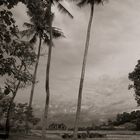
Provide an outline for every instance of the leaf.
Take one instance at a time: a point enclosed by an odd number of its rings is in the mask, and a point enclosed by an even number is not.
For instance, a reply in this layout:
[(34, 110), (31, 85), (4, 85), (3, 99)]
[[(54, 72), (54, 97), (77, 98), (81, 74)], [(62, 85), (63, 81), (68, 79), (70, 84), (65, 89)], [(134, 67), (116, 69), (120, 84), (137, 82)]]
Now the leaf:
[(71, 18), (73, 18), (73, 15), (60, 3), (59, 0), (55, 0), (56, 4), (57, 2), (58, 11), (59, 9), (62, 13), (66, 14)]
[(34, 28), (34, 25), (30, 24), (31, 23), (24, 22), (23, 26), (29, 28)]
[(32, 44), (35, 44), (37, 40), (37, 33), (35, 33), (32, 38), (29, 42)]

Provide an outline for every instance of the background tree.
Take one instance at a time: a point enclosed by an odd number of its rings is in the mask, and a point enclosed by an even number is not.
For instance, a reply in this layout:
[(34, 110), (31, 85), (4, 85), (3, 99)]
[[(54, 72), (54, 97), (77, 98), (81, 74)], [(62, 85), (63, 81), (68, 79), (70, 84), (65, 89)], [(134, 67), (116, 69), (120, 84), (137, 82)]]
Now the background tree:
[[(24, 132), (25, 134), (26, 126), (26, 117), (28, 108), (28, 104), (26, 103), (16, 103), (14, 101), (11, 107), (12, 113), (11, 111), (10, 123), (11, 131), (16, 132)], [(0, 119), (0, 130), (4, 130), (5, 127), (4, 124), (6, 117), (7, 112), (10, 101), (10, 98), (12, 98), (8, 95), (2, 96), (1, 95), (2, 99), (1, 97), (0, 101), (1, 114)], [(30, 125), (30, 129), (34, 127), (36, 125), (37, 125), (40, 120), (39, 118), (35, 117), (33, 110), (34, 111), (31, 107), (30, 111), (29, 118), (28, 120)], [(5, 94), (2, 94), (2, 91), (1, 94), (2, 95), (3, 95)]]
[(3, 92), (1, 88), (0, 93), (0, 130), (4, 131), (5, 129), (5, 124), (6, 116), (9, 104), (10, 100), (11, 100), (10, 96), (6, 96), (8, 95), (4, 93), (4, 90)]
[[(15, 131), (20, 131), (22, 130), (25, 134), (26, 130), (25, 132), (26, 128), (26, 118), (28, 111), (28, 104), (26, 103), (16, 103), (12, 113), (11, 119), (12, 129)], [(28, 122), (30, 125), (29, 129), (33, 128), (31, 129), (33, 129), (34, 126), (38, 124), (37, 123), (41, 120), (40, 119), (34, 116), (33, 112), (33, 108), (30, 108), (30, 113), (28, 115), (28, 121), (30, 122)]]
[(138, 63), (135, 67), (133, 72), (132, 70), (131, 74), (130, 72), (128, 78), (134, 83), (132, 84), (129, 85), (129, 89), (133, 88), (135, 93), (135, 100), (136, 100), (139, 107), (140, 103), (140, 60), (138, 60)]
[[(28, 12), (27, 12), (30, 17), (30, 22), (32, 23), (24, 23), (24, 27), (25, 25), (27, 29), (21, 32), (22, 36), (26, 36), (31, 38), (30, 41), (31, 44), (35, 44), (37, 42), (37, 38), (39, 39), (39, 43), (37, 55), (37, 58), (34, 71), (33, 77), (33, 81), (31, 91), (29, 102), (29, 108), (33, 107), (32, 106), (32, 103), (33, 99), (34, 91), (36, 80), (37, 71), (39, 62), (40, 54), (41, 49), (42, 41), (48, 45), (48, 46), (50, 45), (49, 30), (49, 14), (47, 8), (48, 8), (44, 1), (40, 0), (30, 0), (28, 3), (27, 8), (28, 6)], [(52, 27), (52, 37), (56, 39), (64, 36), (60, 29), (56, 28), (57, 27)], [(50, 19), (53, 20), (53, 19), (54, 18)], [(27, 126), (28, 128), (28, 123)]]
[(36, 56), (33, 46), (27, 42), (23, 41), (19, 38), (19, 32), (18, 28), (15, 24), (15, 22), (10, 11), (4, 10), (3, 9), (0, 13), (1, 22), (0, 25), (0, 46), (1, 44), (0, 51), (0, 75), (5, 77), (7, 80), (5, 84), (6, 84), (4, 92), (6, 95), (11, 94), (12, 98), (11, 98), (7, 112), (6, 127), (6, 132), (8, 136), (9, 134), (9, 124), (11, 108), (12, 105), (16, 95), (19, 88), (29, 84), (32, 80), (32, 76), (30, 73), (30, 68), (33, 64), (35, 62)]
[[(36, 81), (36, 77), (38, 65), (39, 63), (40, 53), (41, 49), (42, 41), (48, 45), (49, 45), (49, 36), (48, 17), (48, 13), (45, 13), (45, 9), (43, 8), (46, 8), (45, 3), (44, 5), (43, 1), (35, 0), (29, 2), (27, 8), (28, 6), (29, 11), (28, 12), (29, 17), (30, 15), (30, 19), (31, 23), (29, 23), (25, 22), (24, 25), (27, 29), (21, 32), (22, 36), (26, 36), (32, 38), (29, 41), (30, 43), (34, 45), (37, 41), (37, 37), (39, 39), (39, 43), (37, 55), (37, 58), (34, 71), (33, 78), (32, 88), (31, 91), (29, 103), (29, 107), (33, 106), (32, 105), (32, 103), (34, 91)], [(53, 38), (57, 38), (64, 37), (64, 36), (60, 29), (53, 27)], [(35, 10), (36, 9), (38, 10)]]
[(86, 5), (90, 5), (90, 16), (88, 26), (86, 39), (85, 48), (83, 61), (81, 75), (79, 88), (78, 99), (77, 107), (76, 116), (74, 127), (74, 133), (73, 135), (74, 139), (77, 139), (78, 128), (78, 124), (80, 116), (81, 109), (82, 95), (83, 85), (85, 74), (85, 70), (87, 58), (89, 45), (90, 38), (90, 34), (92, 22), (94, 10), (94, 6), (95, 4), (99, 4), (103, 3), (104, 0), (80, 0), (80, 3), (79, 0), (75, 0), (79, 2), (78, 3), (77, 5), (80, 7), (82, 7)]
[[(9, 130), (10, 124), (9, 126), (10, 116), (12, 105), (17, 94), (18, 89), (21, 88), (25, 87), (25, 86), (30, 84), (31, 81), (32, 83), (32, 76), (29, 71), (29, 66), (35, 61), (35, 57), (30, 59), (28, 55), (35, 55), (35, 53), (34, 53), (30, 50), (29, 46), (25, 46), (28, 48), (22, 48), (21, 44), (20, 46), (16, 47), (15, 46), (15, 51), (13, 47), (13, 49), (18, 57), (19, 58), (21, 59), (21, 63), (19, 65), (19, 59), (18, 61), (14, 60), (13, 59), (14, 63), (9, 69), (9, 66), (7, 67), (7, 60), (9, 65), (9, 61), (10, 58), (3, 59), (0, 61), (4, 62), (2, 63), (1, 64), (6, 66), (6, 67), (3, 67), (2, 70), (4, 69), (8, 69), (8, 72), (10, 72), (10, 74), (5, 83), (6, 84), (5, 88), (4, 93), (8, 95), (11, 94), (12, 97), (11, 98), (7, 112), (6, 126), (6, 130), (7, 134), (9, 134)], [(28, 50), (29, 52), (26, 51)], [(19, 47), (19, 49), (17, 48)], [(20, 53), (19, 51), (20, 49)], [(17, 54), (16, 52), (17, 50)], [(25, 62), (24, 60), (25, 58)], [(14, 56), (15, 58), (15, 55)], [(18, 56), (19, 55), (21, 56)], [(26, 56), (23, 56), (24, 55)]]
[(116, 119), (117, 120), (113, 121), (113, 125), (116, 126), (123, 125), (127, 123), (130, 123), (135, 125), (136, 126), (135, 130), (140, 130), (140, 110), (136, 110), (138, 111), (133, 111), (129, 113), (125, 112), (121, 113), (122, 114), (117, 114)]
[(6, 8), (11, 9), (12, 8), (20, 2), (24, 3), (24, 4), (28, 1), (26, 0), (1, 0), (0, 3), (0, 7), (2, 5), (8, 7)]
[(50, 89), (49, 85), (50, 86), (49, 82), (50, 80), (49, 81), (50, 72), (51, 56), (52, 52), (53, 40), (52, 42), (53, 36), (53, 29), (52, 24), (53, 18), (52, 9), (52, 5), (56, 3), (59, 10), (64, 13), (69, 15), (72, 19), (73, 17), (70, 13), (60, 2), (62, 0), (46, 0), (46, 5), (48, 8), (46, 9), (46, 13), (50, 14), (49, 15), (48, 18), (49, 22), (48, 26), (49, 24), (49, 39), (50, 39), (48, 51), (47, 65), (46, 68), (46, 76), (45, 87), (46, 93), (45, 108), (43, 120), (42, 133), (42, 139), (43, 137), (43, 140), (46, 135), (47, 120), (48, 116), (49, 103), (50, 99)]
[[(140, 60), (138, 60), (138, 62), (134, 69), (131, 73), (130, 72), (128, 77), (130, 81), (131, 80), (133, 83), (134, 84), (130, 84), (128, 88), (129, 89), (133, 88), (135, 93), (135, 95), (134, 93), (135, 99), (136, 101), (138, 106), (140, 106)], [(134, 121), (136, 125), (138, 130), (140, 130), (140, 114), (138, 115), (138, 114), (137, 112), (137, 116), (139, 116), (135, 121)]]

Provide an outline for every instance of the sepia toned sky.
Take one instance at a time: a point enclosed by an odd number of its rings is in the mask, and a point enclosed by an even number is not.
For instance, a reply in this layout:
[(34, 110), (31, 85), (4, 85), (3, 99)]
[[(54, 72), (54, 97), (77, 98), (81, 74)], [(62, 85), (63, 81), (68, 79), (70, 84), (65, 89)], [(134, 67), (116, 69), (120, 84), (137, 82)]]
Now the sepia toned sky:
[[(132, 71), (140, 58), (140, 0), (109, 0), (109, 2), (96, 6), (95, 9), (91, 33), (91, 37), (87, 64), (86, 69), (86, 73), (83, 92), (82, 111), (88, 113), (90, 117), (97, 115), (103, 116), (100, 119), (104, 119), (107, 114), (113, 114), (124, 111), (130, 111), (137, 108), (137, 106), (133, 94), (134, 94), (133, 90), (129, 91), (127, 86), (131, 83), (128, 79), (128, 73)], [(81, 9), (77, 7), (72, 3), (65, 2), (64, 4), (73, 15), (75, 19), (70, 19), (68, 16), (61, 13), (54, 6), (55, 17), (54, 26), (61, 28), (66, 37), (55, 41), (55, 46), (53, 49), (50, 79), (51, 101), (52, 114), (59, 110), (62, 113), (70, 113), (75, 111), (78, 93), (78, 89), (82, 63), (86, 33), (90, 10), (88, 6), (84, 7)], [(41, 57), (39, 67), (37, 78), (38, 82), (35, 89), (34, 101), (34, 105), (39, 108), (43, 108), (45, 99), (45, 72), (47, 57), (47, 46), (43, 44), (42, 55), (45, 49), (45, 55)], [(26, 14), (26, 10), (23, 4), (19, 4), (13, 12), (17, 20), (17, 24), (22, 28), (22, 23), (29, 20)], [(30, 87), (24, 90), (20, 90), (16, 100), (28, 101), (30, 91)]]

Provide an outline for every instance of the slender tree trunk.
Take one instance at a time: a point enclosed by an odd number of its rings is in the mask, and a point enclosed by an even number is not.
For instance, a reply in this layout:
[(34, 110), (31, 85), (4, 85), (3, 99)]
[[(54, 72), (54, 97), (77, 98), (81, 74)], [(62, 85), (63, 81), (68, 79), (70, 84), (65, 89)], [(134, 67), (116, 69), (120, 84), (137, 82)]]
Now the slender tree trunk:
[(46, 81), (45, 86), (46, 94), (45, 109), (43, 118), (42, 131), (42, 137), (43, 139), (47, 136), (46, 135), (47, 122), (48, 116), (49, 105), (50, 97), (50, 90), (49, 83), (50, 69), (51, 60), (52, 48), (52, 22), (51, 7), (51, 0), (49, 0), (49, 13), (50, 17), (49, 22), (50, 39), (49, 47), (48, 52), (47, 66), (46, 69)]
[[(11, 98), (9, 106), (7, 112), (6, 125), (6, 135), (9, 136), (10, 128), (10, 121), (11, 113), (12, 105), (16, 96), (18, 90), (21, 82), (21, 80), (19, 80), (16, 88), (14, 92), (13, 93), (13, 97)], [(21, 65), (19, 69), (19, 73), (21, 70), (23, 65)]]
[(79, 88), (78, 99), (77, 107), (76, 116), (74, 127), (74, 131), (73, 136), (74, 139), (77, 139), (78, 130), (78, 126), (80, 115), (81, 110), (82, 94), (83, 85), (85, 73), (85, 70), (87, 58), (88, 51), (90, 38), (90, 34), (92, 22), (94, 10), (94, 5), (95, 4), (91, 5), (91, 12), (88, 26), (86, 40), (84, 55), (82, 67), (81, 76)]
[(21, 81), (19, 81), (16, 89), (14, 93), (13, 92), (13, 97), (12, 97), (8, 108), (6, 122), (6, 133), (9, 137), (10, 127), (10, 123), (11, 111), (14, 100), (17, 92), (20, 85)]
[(37, 58), (34, 71), (33, 78), (32, 86), (31, 90), (31, 94), (30, 95), (28, 109), (27, 113), (26, 126), (26, 133), (28, 133), (29, 126), (28, 121), (28, 117), (30, 112), (29, 112), (32, 106), (33, 97), (34, 93), (35, 86), (37, 71), (39, 62), (41, 47), (42, 39), (40, 36), (39, 41), (38, 51)]
[(33, 97), (35, 85), (37, 72), (39, 61), (40, 56), (40, 52), (41, 48), (42, 39), (40, 36), (39, 43), (38, 52), (37, 56), (37, 60), (35, 66), (33, 77), (33, 79), (31, 91), (29, 103), (29, 108), (33, 107), (32, 106)]

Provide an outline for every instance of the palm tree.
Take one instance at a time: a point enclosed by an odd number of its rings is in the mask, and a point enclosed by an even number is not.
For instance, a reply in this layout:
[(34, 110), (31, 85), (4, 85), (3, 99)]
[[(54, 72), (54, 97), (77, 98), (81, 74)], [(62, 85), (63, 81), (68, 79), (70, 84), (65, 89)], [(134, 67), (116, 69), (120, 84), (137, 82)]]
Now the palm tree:
[(35, 66), (34, 73), (33, 74), (33, 78), (31, 92), (30, 96), (29, 107), (33, 106), (32, 105), (33, 96), (34, 90), (36, 80), (36, 76), (39, 60), (40, 56), (40, 52), (42, 43), (42, 35), (40, 31), (35, 27), (37, 26), (29, 23), (24, 23), (24, 27), (25, 25), (28, 29), (21, 32), (24, 37), (25, 35), (29, 36), (33, 35), (33, 36), (30, 41), (30, 43), (34, 44), (35, 42), (36, 44), (37, 38), (38, 36), (39, 40), (39, 44), (38, 48), (36, 61)]
[[(42, 45), (42, 41), (48, 45), (50, 44), (49, 33), (49, 15), (47, 9), (45, 12), (43, 5), (44, 7), (43, 3), (40, 3), (44, 1), (37, 1), (39, 0), (35, 1), (34, 0), (30, 3), (28, 3), (28, 10), (29, 8), (28, 15), (32, 18), (30, 19), (31, 23), (29, 23), (25, 22), (24, 25), (28, 29), (21, 31), (22, 36), (26, 36), (28, 37), (32, 36), (32, 37), (29, 42), (33, 44), (37, 42), (37, 38), (39, 38), (39, 45), (38, 47), (37, 58), (33, 75), (33, 78), (31, 92), (29, 100), (29, 103), (28, 110), (29, 112), (32, 106), (32, 103), (33, 99), (34, 91), (36, 80), (37, 71), (39, 62), (41, 46)], [(64, 36), (60, 29), (56, 28), (57, 27), (52, 27), (52, 37), (55, 38), (64, 37)], [(33, 9), (33, 7), (31, 5), (33, 2), (35, 7), (36, 5), (37, 11)], [(27, 133), (28, 131), (28, 119), (27, 121), (26, 123), (27, 127)], [(53, 19), (54, 18), (50, 19), (53, 20)], [(28, 116), (26, 117), (28, 118)]]
[(42, 136), (43, 140), (45, 138), (45, 134), (47, 125), (48, 112), (49, 108), (50, 94), (50, 90), (49, 86), (51, 85), (49, 83), (50, 79), (49, 81), (50, 69), (51, 60), (52, 48), (53, 44), (52, 42), (53, 32), (52, 28), (53, 30), (52, 25), (52, 5), (56, 3), (59, 10), (64, 13), (69, 15), (72, 19), (73, 17), (67, 9), (66, 10), (64, 6), (63, 8), (63, 5), (59, 2), (63, 0), (46, 0), (46, 1), (48, 5), (48, 10), (47, 8), (49, 15), (49, 30), (50, 40), (48, 54), (47, 64), (46, 71), (46, 79), (45, 86), (46, 94), (45, 109), (43, 119), (42, 132)]
[[(33, 79), (32, 84), (31, 91), (29, 99), (28, 109), (27, 113), (28, 115), (29, 113), (29, 112), (32, 106), (33, 97), (34, 91), (36, 80), (37, 70), (39, 62), (40, 54), (41, 47), (42, 41), (42, 37), (41, 33), (37, 30), (36, 31), (36, 27), (32, 24), (28, 23), (24, 23), (24, 27), (25, 26), (29, 28), (26, 30), (22, 31), (22, 35), (25, 31), (25, 34), (32, 35), (33, 33), (33, 36), (31, 40), (30, 41), (31, 43), (35, 43), (37, 40), (37, 35), (39, 39), (39, 44), (38, 48), (37, 57), (35, 65), (35, 68), (33, 74)], [(28, 133), (28, 116), (27, 114), (26, 126), (26, 133)]]
[[(81, 0), (78, 3), (77, 5), (80, 7), (81, 7), (88, 4), (90, 5), (90, 16), (88, 26), (86, 38), (85, 48), (83, 61), (81, 75), (79, 88), (78, 99), (77, 106), (76, 117), (74, 125), (74, 129), (73, 138), (76, 139), (77, 139), (78, 128), (78, 124), (80, 116), (81, 109), (82, 95), (83, 85), (85, 74), (85, 70), (87, 58), (89, 45), (90, 38), (90, 34), (91, 28), (93, 17), (94, 9), (94, 5), (97, 4), (103, 3), (104, 0)], [(75, 1), (79, 1), (77, 0)]]

